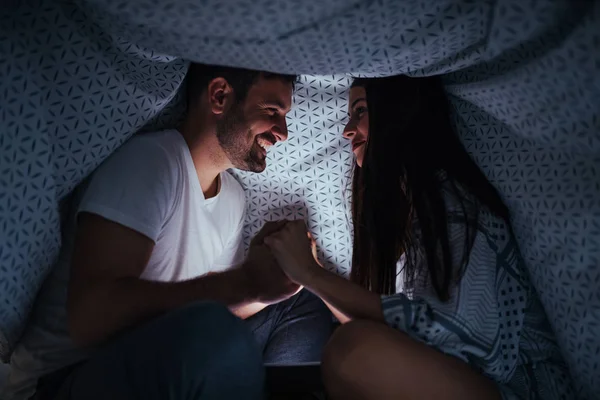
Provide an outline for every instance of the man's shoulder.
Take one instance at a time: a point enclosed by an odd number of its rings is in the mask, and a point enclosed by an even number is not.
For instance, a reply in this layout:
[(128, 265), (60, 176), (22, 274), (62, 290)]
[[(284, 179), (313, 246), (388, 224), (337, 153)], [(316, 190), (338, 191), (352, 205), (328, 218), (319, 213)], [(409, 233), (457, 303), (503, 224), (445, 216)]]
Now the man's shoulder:
[(173, 130), (165, 130), (163, 131), (159, 131), (140, 133), (136, 134), (127, 141), (123, 146), (123, 148), (127, 147), (133, 149), (146, 149), (153, 148), (162, 150), (164, 152), (169, 153), (174, 149), (180, 149), (185, 142), (179, 133)]
[(172, 166), (183, 158), (183, 149), (185, 145), (185, 141), (180, 136), (177, 131), (159, 131), (155, 132), (140, 133), (133, 136), (116, 151), (114, 157), (120, 159), (120, 163), (146, 165), (150, 167), (163, 168), (167, 165)]
[[(181, 151), (177, 151), (176, 143), (172, 149), (168, 147), (169, 140), (177, 140), (176, 136), (166, 131), (138, 134), (131, 138), (119, 148), (96, 169), (89, 180), (89, 185), (86, 185), (86, 192), (92, 187), (96, 187), (98, 191), (109, 192), (108, 188), (125, 187), (139, 185), (143, 182), (155, 182), (160, 185), (168, 184), (171, 188), (178, 184), (182, 169), (181, 165), (182, 161)], [(155, 187), (154, 184), (147, 187)]]

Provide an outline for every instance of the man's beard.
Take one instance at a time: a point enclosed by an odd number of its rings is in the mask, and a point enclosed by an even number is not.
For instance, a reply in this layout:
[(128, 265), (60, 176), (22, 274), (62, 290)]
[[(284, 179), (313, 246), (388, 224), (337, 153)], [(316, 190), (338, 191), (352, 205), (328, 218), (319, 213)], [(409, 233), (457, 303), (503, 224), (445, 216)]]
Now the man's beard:
[(217, 121), (216, 130), (217, 139), (221, 147), (228, 158), (235, 168), (242, 170), (254, 172), (262, 172), (266, 167), (266, 156), (263, 155), (262, 149), (256, 141), (258, 135), (253, 137), (242, 109), (241, 105), (235, 105), (221, 120)]

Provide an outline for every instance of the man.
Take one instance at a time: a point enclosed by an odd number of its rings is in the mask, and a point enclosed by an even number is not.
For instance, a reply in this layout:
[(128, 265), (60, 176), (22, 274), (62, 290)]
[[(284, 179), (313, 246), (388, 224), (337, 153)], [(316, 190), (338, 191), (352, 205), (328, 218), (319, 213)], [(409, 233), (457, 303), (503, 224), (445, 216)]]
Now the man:
[(81, 399), (254, 399), (263, 396), (263, 362), (316, 361), (331, 331), (331, 319), (322, 301), (288, 280), (261, 239), (284, 226), (279, 223), (267, 224), (253, 241), (247, 258), (243, 261), (242, 234), (245, 196), (241, 187), (226, 171), (230, 167), (261, 173), (265, 168), (268, 147), (287, 139), (286, 115), (290, 109), (294, 76), (195, 64), (188, 73), (188, 114), (181, 129), (150, 133), (134, 137), (98, 168), (84, 192), (73, 217), (74, 242), (67, 234), (59, 262), (40, 293), (29, 327), (13, 356), (8, 395), (10, 399), (28, 399), (37, 387), (36, 398)]

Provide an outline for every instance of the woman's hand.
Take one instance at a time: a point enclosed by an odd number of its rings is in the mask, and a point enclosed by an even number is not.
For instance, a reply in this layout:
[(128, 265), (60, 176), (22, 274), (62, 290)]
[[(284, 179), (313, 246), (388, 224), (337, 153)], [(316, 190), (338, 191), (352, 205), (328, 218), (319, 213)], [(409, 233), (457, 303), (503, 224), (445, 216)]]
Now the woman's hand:
[(312, 236), (313, 235), (309, 232), (307, 232), (307, 234), (310, 244), (311, 248), (311, 252), (316, 263), (322, 268), (323, 268), (323, 266), (319, 260), (318, 258), (316, 242)]
[(308, 232), (307, 226), (303, 220), (294, 220), (286, 223), (282, 229), (268, 236), (264, 239), (264, 243), (269, 247), (273, 255), (281, 268), (291, 280), (300, 285), (307, 285), (313, 275), (322, 268), (316, 259), (316, 245), (313, 245), (314, 241)]
[(316, 248), (303, 220), (297, 220), (286, 223), (284, 227), (277, 231), (273, 232), (264, 239), (264, 243), (270, 250), (277, 263), (291, 281), (308, 289), (323, 300), (341, 322), (345, 323), (353, 319), (366, 319), (384, 322), (381, 306), (381, 299), (379, 295), (322, 268), (316, 260)]

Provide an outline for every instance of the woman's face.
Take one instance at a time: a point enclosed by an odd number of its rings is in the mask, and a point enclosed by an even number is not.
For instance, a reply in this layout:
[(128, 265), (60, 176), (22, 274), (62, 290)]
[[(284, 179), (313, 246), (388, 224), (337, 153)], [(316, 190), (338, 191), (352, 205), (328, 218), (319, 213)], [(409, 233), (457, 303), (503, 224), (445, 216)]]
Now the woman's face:
[(362, 87), (358, 86), (350, 89), (350, 93), (348, 107), (349, 121), (343, 132), (344, 138), (351, 140), (352, 146), (352, 150), (356, 158), (356, 164), (362, 168), (369, 131), (369, 118), (366, 97), (366, 90)]

